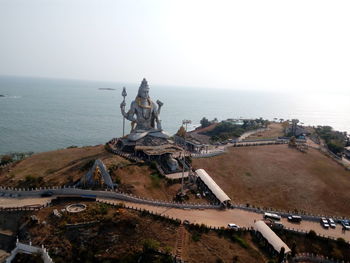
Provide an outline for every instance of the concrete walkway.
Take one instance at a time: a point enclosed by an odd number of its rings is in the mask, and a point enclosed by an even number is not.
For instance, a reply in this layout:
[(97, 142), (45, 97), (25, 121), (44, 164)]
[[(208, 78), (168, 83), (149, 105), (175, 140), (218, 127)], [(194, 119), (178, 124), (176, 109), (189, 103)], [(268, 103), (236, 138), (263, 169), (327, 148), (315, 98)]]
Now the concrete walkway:
[(0, 200), (0, 206), (1, 208), (18, 207), (30, 207), (28, 206), (35, 207), (39, 207), (49, 202), (51, 202), (52, 197), (43, 198), (39, 197), (19, 197), (15, 198), (7, 197), (1, 197)]

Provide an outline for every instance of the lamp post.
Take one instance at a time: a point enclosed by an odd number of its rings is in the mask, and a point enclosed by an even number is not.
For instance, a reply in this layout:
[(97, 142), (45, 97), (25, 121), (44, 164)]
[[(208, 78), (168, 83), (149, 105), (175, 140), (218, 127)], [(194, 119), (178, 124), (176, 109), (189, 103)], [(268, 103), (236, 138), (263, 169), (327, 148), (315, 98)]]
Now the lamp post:
[(186, 144), (186, 140), (187, 128), (187, 124), (191, 124), (191, 120), (183, 120), (182, 123), (184, 125), (185, 125), (184, 143), (183, 158), (182, 172), (181, 189), (181, 194), (183, 197), (184, 193), (184, 176), (185, 164), (185, 160)]

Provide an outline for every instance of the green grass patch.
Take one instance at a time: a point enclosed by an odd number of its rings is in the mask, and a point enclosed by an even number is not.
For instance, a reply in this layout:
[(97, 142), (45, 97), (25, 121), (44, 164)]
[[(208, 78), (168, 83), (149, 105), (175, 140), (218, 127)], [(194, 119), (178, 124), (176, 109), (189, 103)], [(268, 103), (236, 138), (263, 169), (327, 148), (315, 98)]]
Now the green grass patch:
[(242, 238), (237, 235), (233, 234), (235, 235), (232, 235), (232, 240), (238, 243), (241, 247), (246, 249), (250, 247), (249, 246), (247, 242)]

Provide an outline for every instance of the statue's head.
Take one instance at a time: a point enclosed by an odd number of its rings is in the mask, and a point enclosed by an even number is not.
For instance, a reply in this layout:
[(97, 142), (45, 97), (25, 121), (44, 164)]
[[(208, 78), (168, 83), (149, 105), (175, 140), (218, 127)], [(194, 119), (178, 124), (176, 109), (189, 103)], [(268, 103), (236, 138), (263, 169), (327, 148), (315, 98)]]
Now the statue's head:
[(145, 78), (143, 79), (138, 91), (138, 96), (142, 98), (146, 98), (145, 99), (149, 98), (149, 87), (146, 79)]

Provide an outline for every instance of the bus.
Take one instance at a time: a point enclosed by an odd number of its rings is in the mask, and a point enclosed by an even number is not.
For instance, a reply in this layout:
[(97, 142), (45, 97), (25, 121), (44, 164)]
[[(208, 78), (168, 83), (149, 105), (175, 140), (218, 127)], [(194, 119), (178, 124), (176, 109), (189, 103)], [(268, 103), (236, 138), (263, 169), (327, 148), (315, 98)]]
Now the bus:
[(277, 220), (277, 221), (281, 220), (281, 216), (277, 215), (278, 214), (268, 213), (264, 213), (264, 218), (267, 219)]

